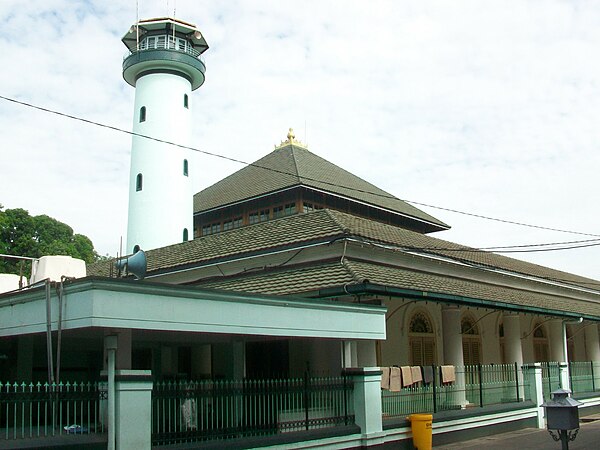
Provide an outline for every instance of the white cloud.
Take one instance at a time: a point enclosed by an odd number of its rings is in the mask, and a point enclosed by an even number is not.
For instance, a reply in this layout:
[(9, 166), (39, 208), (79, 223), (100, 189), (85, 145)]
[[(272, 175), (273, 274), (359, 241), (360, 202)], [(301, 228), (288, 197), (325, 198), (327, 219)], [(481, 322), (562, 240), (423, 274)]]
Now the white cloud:
[[(600, 42), (600, 8), (595, 3), (516, 1), (372, 1), (304, 1), (202, 2), (157, 0), (140, 2), (140, 17), (165, 16), (176, 6), (177, 17), (196, 23), (208, 41), (206, 84), (192, 95), (195, 117), (194, 144), (201, 149), (250, 162), (268, 153), (292, 125), (300, 139), (306, 136), (311, 150), (402, 198), (519, 221), (594, 233), (599, 230), (598, 191), (595, 181), (600, 155), (597, 120), (600, 103), (599, 62), (595, 54)], [(27, 2), (5, 1), (0, 4), (0, 41), (3, 52), (0, 94), (127, 129), (131, 127), (134, 90), (121, 79), (121, 61), (126, 48), (118, 41), (135, 20), (134, 2), (40, 0)], [(7, 207), (23, 207), (35, 214), (46, 213), (72, 225), (77, 232), (89, 235), (101, 253), (115, 253), (121, 235), (125, 234), (130, 137), (0, 101), (1, 166), (0, 202)], [(438, 237), (478, 246), (571, 240), (573, 236), (493, 223), (430, 209), (426, 210), (454, 227)], [(569, 271), (600, 277), (593, 249), (522, 256)], [(198, 190), (241, 167), (200, 153), (192, 161), (203, 175), (195, 183)]]

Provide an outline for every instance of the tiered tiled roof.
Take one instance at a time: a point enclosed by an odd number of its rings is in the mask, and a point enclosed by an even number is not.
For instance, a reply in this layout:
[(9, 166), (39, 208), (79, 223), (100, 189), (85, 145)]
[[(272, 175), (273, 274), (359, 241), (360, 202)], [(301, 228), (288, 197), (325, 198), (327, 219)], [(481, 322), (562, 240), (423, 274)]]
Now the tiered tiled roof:
[(293, 141), (277, 148), (271, 153), (198, 193), (194, 197), (194, 212), (199, 213), (227, 206), (292, 187), (301, 186), (323, 191), (378, 207), (408, 217), (426, 224), (429, 231), (444, 230), (450, 227), (439, 220), (330, 162), (312, 153)]
[[(167, 273), (172, 270), (194, 267), (244, 256), (267, 254), (272, 251), (295, 248), (308, 243), (327, 242), (342, 238), (360, 239), (366, 243), (380, 244), (419, 255), (430, 254), (469, 264), (558, 282), (566, 286), (571, 285), (594, 289), (600, 287), (598, 281), (488, 252), (485, 252), (393, 226), (331, 210), (321, 210), (252, 225), (147, 252), (149, 274)], [(600, 293), (598, 303), (539, 293), (421, 272), (369, 262), (349, 260), (343, 266), (338, 262), (322, 261), (306, 266), (301, 266), (241, 275), (236, 277), (198, 281), (204, 287), (275, 294), (295, 294), (361, 282), (366, 279), (373, 283), (404, 289), (408, 289), (496, 301), (509, 304), (585, 313), (600, 318)], [(91, 265), (88, 270), (89, 275), (108, 275), (109, 263)]]
[[(204, 288), (208, 288), (256, 293), (286, 295), (308, 293), (316, 296), (318, 290), (325, 291), (334, 287), (347, 287), (353, 284), (364, 284), (385, 287), (387, 295), (408, 297), (412, 296), (432, 300), (460, 301), (470, 305), (494, 306), (502, 308), (556, 313), (563, 312), (572, 313), (600, 319), (600, 294), (595, 302), (576, 299), (567, 296), (544, 294), (531, 291), (462, 279), (369, 262), (346, 258), (342, 264), (339, 260), (325, 262), (316, 266), (279, 269), (241, 277), (209, 280), (200, 284)], [(344, 290), (340, 289), (337, 295), (343, 295)], [(368, 295), (369, 291), (367, 286), (363, 293)], [(385, 294), (380, 290), (372, 293)]]

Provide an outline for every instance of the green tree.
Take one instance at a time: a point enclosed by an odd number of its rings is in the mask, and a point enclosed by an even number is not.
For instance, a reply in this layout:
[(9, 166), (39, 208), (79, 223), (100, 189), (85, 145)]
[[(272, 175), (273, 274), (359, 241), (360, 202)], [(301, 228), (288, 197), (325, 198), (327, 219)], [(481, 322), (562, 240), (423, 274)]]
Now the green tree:
[[(70, 226), (46, 215), (30, 216), (28, 211), (19, 208), (13, 209), (5, 209), (0, 203), (0, 254), (38, 258), (45, 255), (66, 255), (81, 259), (89, 263), (100, 259), (89, 238), (80, 234), (75, 234)], [(0, 256), (0, 273), (18, 273), (22, 270), (25, 275), (29, 275), (30, 269), (30, 264), (22, 265), (21, 261)]]

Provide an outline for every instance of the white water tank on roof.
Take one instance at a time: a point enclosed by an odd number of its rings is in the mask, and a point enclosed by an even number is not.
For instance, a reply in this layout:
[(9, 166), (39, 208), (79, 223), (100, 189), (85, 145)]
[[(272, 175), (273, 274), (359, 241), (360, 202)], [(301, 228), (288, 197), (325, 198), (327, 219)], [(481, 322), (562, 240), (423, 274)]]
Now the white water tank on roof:
[(59, 255), (57, 256), (44, 256), (34, 261), (32, 265), (32, 272), (30, 284), (33, 284), (37, 282), (48, 278), (52, 281), (61, 281), (61, 277), (81, 278), (86, 276), (86, 265), (83, 260), (74, 258), (70, 256), (65, 256)]
[(19, 282), (20, 276), (15, 274), (0, 274), (0, 294), (3, 293), (13, 291), (19, 289)]

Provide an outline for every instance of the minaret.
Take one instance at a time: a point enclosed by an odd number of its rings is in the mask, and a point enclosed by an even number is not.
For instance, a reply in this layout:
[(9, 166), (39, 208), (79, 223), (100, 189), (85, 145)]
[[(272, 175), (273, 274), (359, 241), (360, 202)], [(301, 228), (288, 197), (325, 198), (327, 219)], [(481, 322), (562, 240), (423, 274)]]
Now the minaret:
[[(159, 18), (140, 21), (131, 27), (122, 40), (130, 52), (123, 62), (123, 76), (126, 82), (135, 87), (135, 99), (133, 129), (134, 133), (185, 146), (191, 146), (192, 117), (191, 110), (193, 103), (190, 93), (204, 83), (205, 65), (199, 56), (209, 48), (206, 41), (195, 25), (171, 18)], [(132, 140), (127, 241), (126, 253), (156, 248), (188, 240), (193, 238), (193, 197), (191, 177), (194, 168), (190, 165), (189, 150), (184, 148), (134, 135)]]

